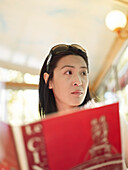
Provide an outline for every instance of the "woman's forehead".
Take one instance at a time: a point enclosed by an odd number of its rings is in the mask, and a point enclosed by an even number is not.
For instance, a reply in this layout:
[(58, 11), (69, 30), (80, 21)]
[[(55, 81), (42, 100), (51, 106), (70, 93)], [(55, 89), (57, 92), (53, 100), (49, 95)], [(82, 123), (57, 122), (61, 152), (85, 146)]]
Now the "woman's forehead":
[(68, 55), (64, 56), (58, 61), (57, 66), (66, 64), (70, 65), (75, 64), (76, 65), (80, 65), (87, 66), (86, 61), (81, 57), (83, 56), (75, 55)]

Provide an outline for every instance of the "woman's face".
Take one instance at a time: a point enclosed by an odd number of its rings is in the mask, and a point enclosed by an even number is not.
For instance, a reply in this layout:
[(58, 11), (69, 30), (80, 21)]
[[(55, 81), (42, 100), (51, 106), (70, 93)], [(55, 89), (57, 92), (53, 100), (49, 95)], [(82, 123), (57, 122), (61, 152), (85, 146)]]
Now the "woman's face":
[(87, 66), (87, 65), (85, 61), (81, 56), (75, 55), (67, 55), (60, 59), (58, 63), (56, 68), (54, 69), (53, 78), (51, 81), (50, 79), (49, 88), (52, 89), (55, 97), (57, 107), (59, 111), (69, 109), (75, 107), (79, 105), (83, 102), (86, 95), (89, 79), (88, 81)]

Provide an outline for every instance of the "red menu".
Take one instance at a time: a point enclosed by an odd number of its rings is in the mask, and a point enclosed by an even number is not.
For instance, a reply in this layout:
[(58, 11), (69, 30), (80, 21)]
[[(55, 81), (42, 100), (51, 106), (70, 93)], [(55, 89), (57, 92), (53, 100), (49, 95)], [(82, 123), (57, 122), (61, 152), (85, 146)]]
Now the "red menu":
[[(23, 144), (24, 156), (19, 157), (20, 153), (20, 148), (16, 148), (17, 152), (16, 152), (18, 159), (25, 157), (27, 163), (27, 167), (23, 167), (19, 161), (19, 167), (24, 170), (70, 170), (68, 169), (79, 170), (87, 169), (89, 170), (93, 169), (98, 170), (118, 170), (116, 169), (122, 170), (123, 166), (121, 140), (120, 124), (119, 113), (119, 107), (118, 102), (114, 104), (107, 105), (99, 107), (83, 110), (78, 110), (68, 114), (58, 115), (39, 121), (29, 124), (17, 127), (19, 130), (12, 131), (19, 134), (18, 135), (22, 136), (22, 140), (19, 140), (15, 137), (16, 143), (23, 143), (19, 145), (22, 146)], [(12, 135), (16, 136), (16, 134)]]

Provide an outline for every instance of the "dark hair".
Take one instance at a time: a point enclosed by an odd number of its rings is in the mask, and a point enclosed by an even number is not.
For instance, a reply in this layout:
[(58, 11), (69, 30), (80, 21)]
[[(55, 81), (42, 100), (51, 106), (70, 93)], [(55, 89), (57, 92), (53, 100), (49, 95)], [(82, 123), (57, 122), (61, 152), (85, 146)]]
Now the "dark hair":
[[(57, 112), (57, 108), (54, 96), (52, 89), (49, 89), (49, 81), (52, 80), (53, 76), (54, 69), (55, 69), (59, 60), (63, 57), (69, 55), (78, 55), (82, 57), (85, 61), (87, 65), (88, 73), (89, 71), (88, 58), (86, 53), (85, 49), (84, 49), (80, 46), (76, 44), (67, 45), (65, 44), (60, 44), (55, 46), (51, 49), (49, 54), (45, 60), (40, 73), (39, 88), (39, 108), (40, 116), (52, 113), (53, 112)], [(91, 100), (89, 89), (89, 86), (87, 89), (87, 93), (85, 98), (83, 102), (80, 106), (81, 106), (85, 104), (90, 100)], [(45, 82), (43, 76), (46, 71), (49, 75), (49, 79), (48, 77), (47, 85)]]

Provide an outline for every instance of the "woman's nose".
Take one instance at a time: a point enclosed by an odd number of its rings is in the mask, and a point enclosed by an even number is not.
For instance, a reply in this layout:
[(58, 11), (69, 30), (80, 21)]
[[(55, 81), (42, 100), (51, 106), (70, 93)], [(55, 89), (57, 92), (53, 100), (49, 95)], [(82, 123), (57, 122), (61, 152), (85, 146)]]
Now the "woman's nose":
[(82, 81), (79, 75), (77, 75), (76, 77), (75, 75), (73, 82), (73, 86), (78, 86), (82, 85)]

